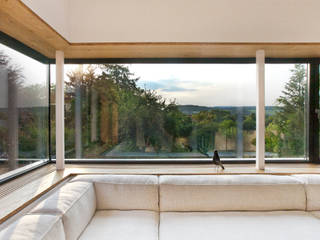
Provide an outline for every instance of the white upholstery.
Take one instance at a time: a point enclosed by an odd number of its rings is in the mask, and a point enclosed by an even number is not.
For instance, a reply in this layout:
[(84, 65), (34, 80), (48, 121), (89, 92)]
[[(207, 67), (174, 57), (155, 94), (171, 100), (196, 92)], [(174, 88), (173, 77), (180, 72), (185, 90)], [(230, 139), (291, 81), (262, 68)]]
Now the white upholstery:
[(284, 212), (189, 212), (185, 213), (171, 212), (164, 212), (160, 213), (160, 227), (159, 232), (160, 240), (176, 240), (180, 239), (187, 240), (211, 240), (216, 239), (239, 240), (290, 240), (302, 240), (300, 239), (316, 240), (320, 239), (320, 220), (312, 216), (305, 212), (295, 212), (288, 211)]
[(22, 217), (0, 232), (0, 239), (3, 240), (65, 240), (65, 235), (61, 219), (59, 216), (51, 215), (27, 215)]
[(320, 211), (313, 211), (309, 212), (311, 215), (319, 219), (320, 219)]
[(159, 210), (158, 203), (158, 177), (150, 175), (106, 175), (85, 175), (76, 177), (70, 182), (79, 182), (83, 181), (90, 182), (94, 183), (97, 201), (97, 209), (100, 210), (152, 210), (157, 211)]
[(203, 175), (183, 176), (111, 175), (84, 175), (75, 177), (35, 207), (30, 213), (0, 232), (0, 240), (31, 239), (47, 239), (64, 240), (87, 239), (124, 240), (128, 239), (151, 240), (174, 240), (178, 239), (189, 240), (199, 239), (204, 240), (214, 239), (239, 240), (267, 239), (280, 240), (320, 239), (320, 175), (299, 175), (287, 176), (265, 175)]
[(49, 214), (61, 216), (65, 231), (66, 239), (71, 240), (77, 239), (81, 233), (85, 228), (91, 219), (94, 214), (96, 207), (96, 201), (93, 184), (86, 182), (76, 182), (74, 183), (69, 183), (62, 187), (52, 195), (35, 207), (31, 212), (31, 214)]
[(87, 228), (83, 233), (80, 238), (80, 240), (125, 240), (129, 239), (146, 240), (158, 240), (158, 229), (159, 217), (158, 212), (150, 211), (127, 211), (107, 210), (102, 211), (97, 211), (95, 215)]
[(305, 186), (306, 195), (307, 201), (307, 210), (310, 211), (320, 210), (320, 175), (318, 174), (307, 174), (309, 175), (304, 174), (302, 175), (294, 175), (296, 178), (304, 182)]
[(256, 175), (213, 175), (209, 176), (160, 176), (160, 211), (261, 211), (284, 210), (305, 210), (306, 204), (305, 192), (303, 184), (298, 180), (290, 176)]

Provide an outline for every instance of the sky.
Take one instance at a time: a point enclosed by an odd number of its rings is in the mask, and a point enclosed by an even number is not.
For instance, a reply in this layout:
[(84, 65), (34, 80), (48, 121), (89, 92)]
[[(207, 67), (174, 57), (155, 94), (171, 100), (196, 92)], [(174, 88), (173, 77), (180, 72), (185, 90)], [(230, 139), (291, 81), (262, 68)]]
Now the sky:
[[(155, 90), (162, 96), (167, 99), (175, 100), (179, 104), (189, 104), (205, 106), (256, 106), (256, 68), (255, 64), (133, 64), (129, 66), (130, 70), (140, 77), (138, 84), (141, 87)], [(289, 79), (291, 74), (290, 71), (294, 66), (293, 64), (266, 64), (265, 95), (265, 101), (268, 106), (276, 104), (276, 100), (281, 94), (285, 84)]]
[[(175, 100), (177, 104), (188, 104), (206, 106), (255, 106), (256, 92), (256, 71), (255, 64), (128, 64), (130, 71), (134, 73), (135, 77), (139, 77), (138, 87), (154, 90), (164, 98), (168, 100)], [(276, 105), (276, 99), (280, 96), (286, 82), (288, 82), (291, 74), (289, 70), (294, 68), (294, 64), (266, 64), (265, 95), (265, 101), (267, 106)], [(24, 84), (46, 83), (45, 75), (46, 77), (46, 66), (9, 48), (0, 44), (0, 50), (11, 57), (13, 62), (21, 67), (26, 80)], [(66, 73), (77, 67), (77, 65), (65, 65), (65, 79), (67, 80)], [(51, 80), (55, 79), (55, 67), (53, 66), (51, 70)]]
[[(18, 107), (48, 106), (48, 91), (46, 90), (48, 86), (48, 66), (33, 59), (1, 44), (0, 45), (0, 51), (6, 55), (11, 59), (10, 64), (20, 69), (24, 79), (20, 79), (21, 86), (18, 90)], [(0, 71), (0, 108), (6, 108), (8, 104), (8, 90), (7, 77)], [(38, 84), (44, 87), (40, 90), (35, 91), (31, 93), (26, 91), (26, 87)]]
[(26, 85), (41, 84), (47, 84), (47, 65), (41, 63), (34, 59), (20, 53), (2, 44), (0, 44), (0, 52), (4, 52), (3, 53), (11, 58), (13, 64), (20, 67), (25, 78), (24, 84)]
[[(155, 91), (169, 101), (175, 100), (177, 104), (183, 105), (188, 104), (206, 106), (212, 107), (217, 106), (256, 106), (256, 69), (255, 64), (126, 64), (134, 75), (139, 78), (137, 85), (142, 88)], [(266, 64), (265, 93), (265, 102), (267, 106), (272, 106), (276, 105), (276, 99), (281, 96), (286, 82), (288, 82), (291, 75), (290, 70), (294, 68), (294, 64)], [(79, 65), (65, 65), (65, 74), (70, 71), (77, 68)], [(52, 68), (52, 78), (55, 78), (55, 70)]]

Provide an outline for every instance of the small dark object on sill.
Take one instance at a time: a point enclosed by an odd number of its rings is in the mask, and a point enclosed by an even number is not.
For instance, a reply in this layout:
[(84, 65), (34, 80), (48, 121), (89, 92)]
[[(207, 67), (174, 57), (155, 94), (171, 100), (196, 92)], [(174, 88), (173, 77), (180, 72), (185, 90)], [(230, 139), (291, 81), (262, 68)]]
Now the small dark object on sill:
[(213, 156), (213, 164), (214, 164), (221, 167), (223, 170), (225, 169), (222, 163), (221, 162), (219, 155), (217, 150), (215, 150)]

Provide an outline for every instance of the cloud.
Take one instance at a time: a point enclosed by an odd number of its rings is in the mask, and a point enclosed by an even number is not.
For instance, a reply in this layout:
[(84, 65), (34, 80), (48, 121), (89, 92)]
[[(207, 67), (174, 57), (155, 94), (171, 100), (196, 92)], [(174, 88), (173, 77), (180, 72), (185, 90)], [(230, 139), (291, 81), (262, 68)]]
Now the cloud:
[(169, 88), (161, 89), (161, 91), (166, 92), (179, 92), (192, 91), (196, 91), (196, 89), (192, 89), (184, 88), (176, 86), (170, 86)]
[(165, 86), (165, 84), (156, 82), (148, 82), (147, 84), (146, 82), (144, 87), (148, 88), (146, 89), (156, 90), (163, 89)]
[(138, 84), (140, 87), (152, 90), (159, 90), (162, 92), (183, 92), (196, 91), (196, 89), (192, 88), (188, 88), (180, 86), (178, 86), (184, 83), (186, 83), (175, 78), (171, 78), (173, 79), (160, 79), (159, 81), (155, 82), (156, 81), (144, 82), (138, 82)]
[[(221, 106), (230, 105), (237, 106), (241, 105), (246, 106), (250, 106), (255, 105), (255, 95), (256, 75), (255, 64), (131, 64), (130, 68), (140, 79), (137, 84), (142, 88), (157, 90), (160, 95), (167, 99), (176, 99), (179, 104), (195, 104), (207, 106)], [(266, 94), (265, 99), (266, 105), (273, 105), (275, 101), (281, 94), (285, 84), (289, 81), (291, 74), (290, 70), (295, 66), (292, 64), (266, 64)]]

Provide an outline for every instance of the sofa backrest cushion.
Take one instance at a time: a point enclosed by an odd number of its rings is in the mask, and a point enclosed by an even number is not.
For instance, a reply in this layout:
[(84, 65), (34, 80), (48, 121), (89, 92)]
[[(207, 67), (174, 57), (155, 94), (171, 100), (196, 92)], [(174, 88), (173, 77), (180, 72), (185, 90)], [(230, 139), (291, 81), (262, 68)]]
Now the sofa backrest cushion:
[(43, 240), (65, 240), (65, 234), (62, 222), (61, 217), (54, 215), (39, 215), (26, 215), (11, 224), (0, 232), (0, 240), (28, 240), (32, 239)]
[(152, 210), (157, 211), (159, 210), (158, 201), (158, 177), (151, 175), (84, 175), (80, 175), (71, 180), (73, 182), (82, 182), (82, 181), (94, 183), (97, 201), (97, 210)]
[(160, 211), (261, 211), (284, 210), (305, 210), (306, 204), (306, 198), (303, 184), (298, 180), (292, 177), (288, 176), (260, 175), (199, 175), (197, 176), (160, 176), (159, 182), (160, 184)]
[(90, 221), (95, 212), (96, 208), (96, 200), (95, 195), (94, 188), (92, 183), (84, 182), (77, 182), (73, 183), (67, 183), (46, 199), (38, 204), (35, 208), (31, 210), (30, 214), (48, 214), (61, 216), (65, 231), (66, 239), (71, 240), (77, 239)]
[(318, 174), (301, 174), (297, 175), (293, 175), (293, 177), (295, 177), (300, 180), (305, 184), (305, 188), (307, 201), (307, 210), (310, 211), (315, 211), (320, 210), (320, 175)]

